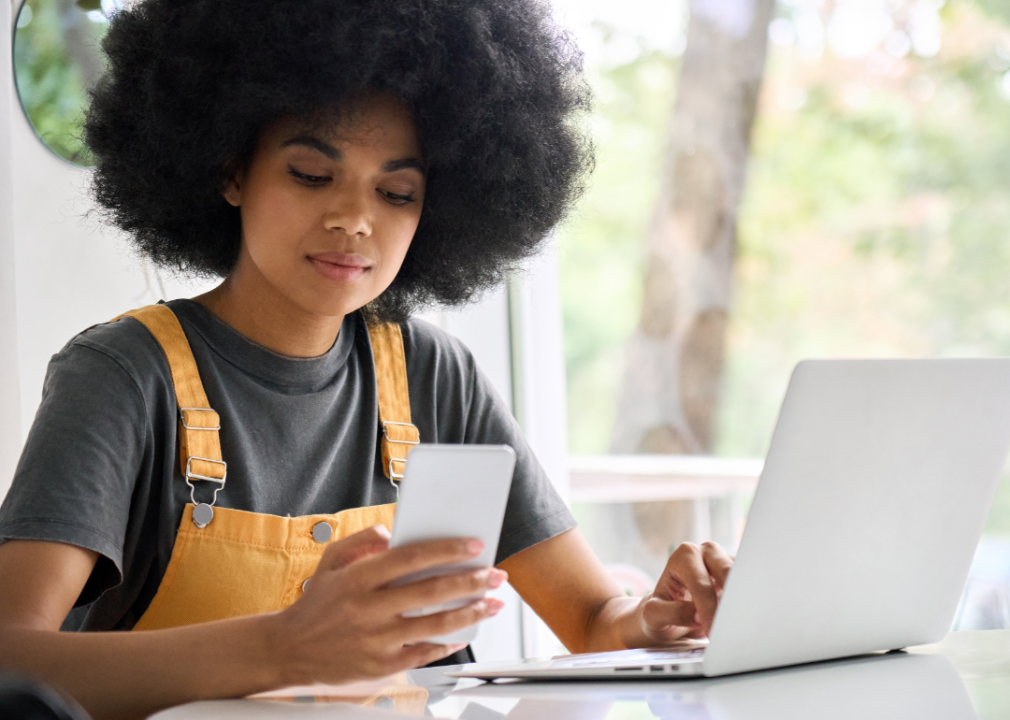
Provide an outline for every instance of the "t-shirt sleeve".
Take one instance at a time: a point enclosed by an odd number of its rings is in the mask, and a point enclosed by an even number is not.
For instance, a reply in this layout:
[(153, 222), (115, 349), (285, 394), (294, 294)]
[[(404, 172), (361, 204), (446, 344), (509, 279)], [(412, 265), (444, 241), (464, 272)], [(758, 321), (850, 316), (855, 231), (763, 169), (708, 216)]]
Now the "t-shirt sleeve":
[(77, 341), (71, 343), (51, 359), (44, 384), (42, 400), (31, 428), (10, 489), (0, 509), (0, 543), (16, 539), (56, 541), (90, 549), (101, 556), (76, 605), (86, 604), (122, 581), (123, 546), (134, 487), (144, 454), (146, 423), (143, 395), (130, 375), (112, 355)]
[(496, 558), (496, 564), (529, 547), (575, 527), (576, 522), (535, 456), (508, 407), (478, 366), (468, 349), (455, 338), (423, 321), (411, 320), (404, 327), (412, 407), (423, 442), (482, 444), (508, 444), (516, 452), (516, 464)]
[(574, 518), (556, 490), (523, 435), (518, 424), (487, 378), (473, 362), (472, 369), (472, 391), (465, 443), (507, 444), (516, 451), (516, 465), (497, 552), (496, 564), (525, 549), (575, 527)]

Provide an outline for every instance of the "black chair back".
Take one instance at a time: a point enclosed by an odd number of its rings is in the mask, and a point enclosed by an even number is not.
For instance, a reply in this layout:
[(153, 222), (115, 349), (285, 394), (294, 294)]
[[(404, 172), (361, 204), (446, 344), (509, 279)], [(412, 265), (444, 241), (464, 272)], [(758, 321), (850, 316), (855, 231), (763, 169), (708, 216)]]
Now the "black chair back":
[(74, 702), (66, 699), (44, 684), (22, 676), (10, 675), (0, 675), (0, 718), (7, 720), (90, 720), (90, 716)]

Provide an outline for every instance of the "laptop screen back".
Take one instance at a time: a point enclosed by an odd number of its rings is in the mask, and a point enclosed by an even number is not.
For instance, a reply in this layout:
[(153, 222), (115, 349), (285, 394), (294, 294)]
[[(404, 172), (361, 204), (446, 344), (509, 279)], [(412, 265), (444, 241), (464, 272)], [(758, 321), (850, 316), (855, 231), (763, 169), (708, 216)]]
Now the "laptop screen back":
[(793, 372), (737, 558), (722, 597), (704, 663), (706, 675), (718, 675), (939, 641), (948, 630), (1010, 445), (1010, 360), (951, 360), (803, 361)]

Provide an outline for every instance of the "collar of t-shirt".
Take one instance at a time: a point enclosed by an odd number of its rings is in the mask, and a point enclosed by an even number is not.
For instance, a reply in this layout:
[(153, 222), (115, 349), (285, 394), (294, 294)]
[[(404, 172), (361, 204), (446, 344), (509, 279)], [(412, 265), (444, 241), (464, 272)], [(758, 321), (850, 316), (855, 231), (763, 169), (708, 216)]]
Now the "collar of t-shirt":
[(187, 329), (195, 330), (201, 340), (215, 353), (244, 372), (272, 385), (285, 388), (289, 392), (313, 392), (325, 385), (344, 367), (351, 352), (361, 320), (357, 312), (348, 314), (332, 347), (323, 355), (307, 358), (293, 358), (276, 353), (244, 336), (225, 323), (200, 303), (187, 299), (178, 299), (167, 303)]

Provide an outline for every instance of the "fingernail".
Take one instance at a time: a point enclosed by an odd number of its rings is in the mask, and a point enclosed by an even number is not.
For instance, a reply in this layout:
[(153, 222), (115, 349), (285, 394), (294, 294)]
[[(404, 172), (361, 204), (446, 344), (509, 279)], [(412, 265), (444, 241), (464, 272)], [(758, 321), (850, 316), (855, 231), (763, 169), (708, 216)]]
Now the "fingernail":
[(487, 602), (487, 616), (490, 617), (497, 615), (501, 610), (505, 606), (503, 602), (496, 600), (492, 599)]
[(702, 621), (699, 613), (697, 611), (694, 615), (694, 623), (697, 624), (701, 624)]
[(463, 649), (468, 646), (465, 644), (450, 644), (449, 647), (451, 653), (455, 653)]
[(503, 584), (507, 576), (506, 573), (493, 568), (489, 573), (487, 579), (487, 583), (490, 588), (497, 588)]
[(474, 539), (467, 542), (466, 547), (467, 551), (472, 555), (476, 555), (480, 553), (484, 548), (484, 543), (479, 540)]

